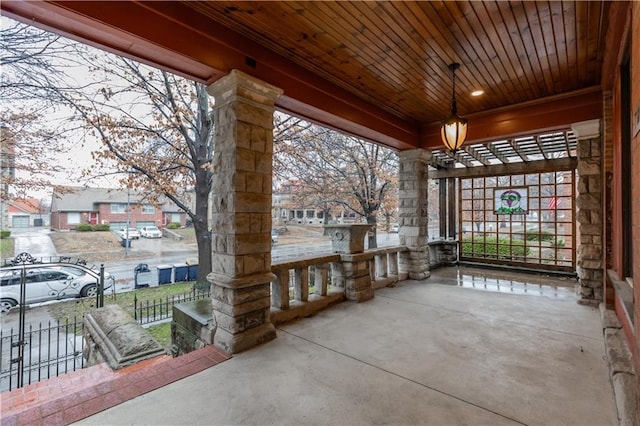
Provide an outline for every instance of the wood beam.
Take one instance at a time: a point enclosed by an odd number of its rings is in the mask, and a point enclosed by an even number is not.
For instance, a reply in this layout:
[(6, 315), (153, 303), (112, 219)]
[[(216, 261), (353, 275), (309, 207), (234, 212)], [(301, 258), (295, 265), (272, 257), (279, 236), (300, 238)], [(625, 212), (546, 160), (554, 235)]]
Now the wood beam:
[(577, 158), (573, 157), (567, 157), (558, 159), (533, 161), (526, 163), (513, 163), (497, 165), (471, 167), (463, 168), (455, 168), (444, 170), (437, 170), (429, 173), (429, 177), (435, 179), (455, 177), (464, 178), (470, 178), (492, 176), (499, 176), (515, 174), (539, 173), (574, 170), (577, 166)]
[[(599, 87), (587, 89), (555, 97), (545, 98), (530, 102), (487, 111), (467, 116), (468, 124), (467, 144), (488, 142), (492, 140), (501, 139), (553, 130), (569, 129), (572, 123), (594, 119), (602, 118), (602, 93)], [(427, 149), (438, 147), (442, 145), (440, 134), (440, 122), (434, 122), (423, 125), (420, 138), (421, 147)]]
[(493, 143), (490, 143), (486, 145), (488, 150), (499, 160), (504, 164), (510, 163), (509, 162), (508, 158), (498, 151), (495, 147)]
[(466, 152), (475, 159), (484, 165), (490, 165), (489, 161), (488, 161), (482, 153), (478, 152), (477, 148), (470, 146), (466, 147), (463, 147), (464, 151)]
[(607, 30), (601, 76), (601, 86), (603, 90), (612, 90), (617, 72), (617, 69), (621, 62), (625, 44), (631, 27), (632, 7), (633, 2), (617, 1), (611, 3), (608, 19)]

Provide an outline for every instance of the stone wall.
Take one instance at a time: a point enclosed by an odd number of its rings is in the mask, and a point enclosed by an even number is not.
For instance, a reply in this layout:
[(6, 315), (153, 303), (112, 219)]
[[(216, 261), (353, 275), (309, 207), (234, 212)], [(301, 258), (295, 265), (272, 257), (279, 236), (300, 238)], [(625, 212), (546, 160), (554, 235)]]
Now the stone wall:
[(574, 131), (579, 139), (577, 144), (578, 166), (578, 194), (576, 202), (578, 230), (577, 270), (580, 284), (580, 303), (596, 306), (603, 300), (604, 276), (603, 253), (603, 225), (602, 202), (603, 191), (601, 138), (599, 134), (599, 122), (595, 120), (591, 122), (579, 123), (574, 126)]

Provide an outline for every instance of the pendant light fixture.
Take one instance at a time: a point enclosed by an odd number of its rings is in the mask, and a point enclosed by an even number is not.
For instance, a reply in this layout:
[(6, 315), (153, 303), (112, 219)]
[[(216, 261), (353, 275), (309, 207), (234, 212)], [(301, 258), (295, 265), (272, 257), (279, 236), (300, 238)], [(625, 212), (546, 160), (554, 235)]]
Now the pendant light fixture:
[(450, 152), (455, 153), (462, 145), (466, 139), (467, 131), (467, 120), (458, 116), (457, 113), (457, 105), (455, 95), (455, 71), (459, 68), (460, 64), (458, 63), (452, 63), (447, 67), (452, 71), (453, 79), (453, 85), (451, 107), (451, 112), (450, 116), (442, 121), (441, 132), (442, 141)]

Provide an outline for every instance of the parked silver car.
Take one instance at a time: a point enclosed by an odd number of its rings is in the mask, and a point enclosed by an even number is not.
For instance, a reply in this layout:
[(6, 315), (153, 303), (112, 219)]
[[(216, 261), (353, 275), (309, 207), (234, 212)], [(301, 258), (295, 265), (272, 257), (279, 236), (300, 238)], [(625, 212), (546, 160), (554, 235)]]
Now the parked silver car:
[[(89, 272), (70, 265), (59, 266), (39, 265), (30, 265), (25, 268), (25, 304), (28, 304), (73, 297), (88, 297), (96, 295), (99, 272), (95, 271)], [(0, 312), (5, 312), (18, 304), (20, 300), (21, 266), (0, 268)], [(105, 271), (105, 289), (112, 287), (115, 283), (115, 278)]]

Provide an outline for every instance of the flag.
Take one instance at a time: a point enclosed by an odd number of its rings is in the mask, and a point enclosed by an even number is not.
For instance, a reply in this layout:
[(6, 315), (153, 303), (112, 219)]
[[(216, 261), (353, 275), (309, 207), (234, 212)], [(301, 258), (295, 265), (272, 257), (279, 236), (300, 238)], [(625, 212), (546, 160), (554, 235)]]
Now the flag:
[(551, 197), (548, 202), (547, 208), (549, 209), (547, 210), (554, 210), (558, 208), (561, 204), (562, 200), (558, 197)]

